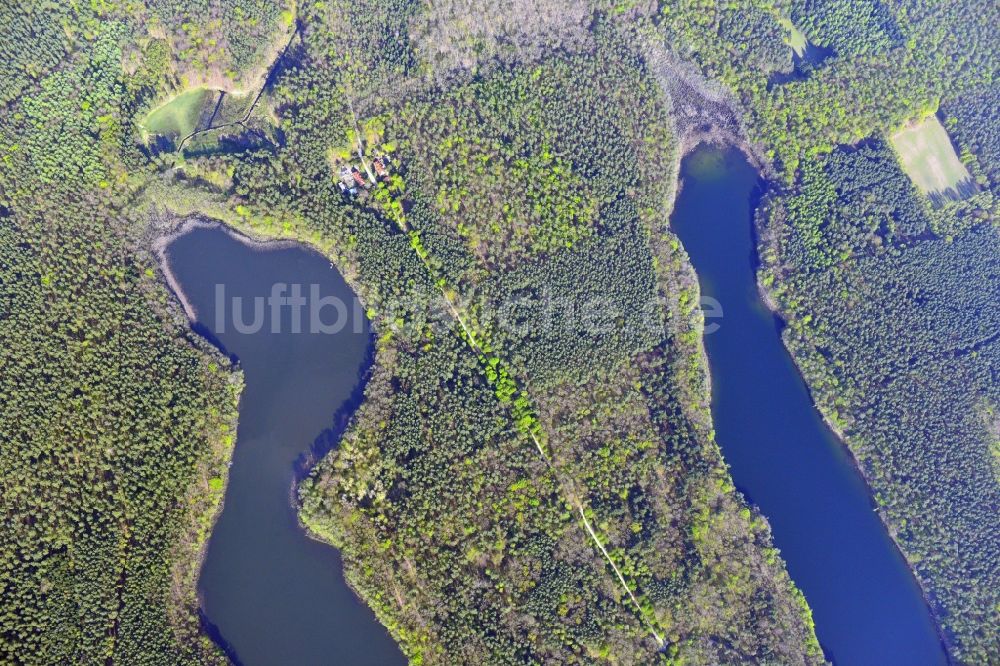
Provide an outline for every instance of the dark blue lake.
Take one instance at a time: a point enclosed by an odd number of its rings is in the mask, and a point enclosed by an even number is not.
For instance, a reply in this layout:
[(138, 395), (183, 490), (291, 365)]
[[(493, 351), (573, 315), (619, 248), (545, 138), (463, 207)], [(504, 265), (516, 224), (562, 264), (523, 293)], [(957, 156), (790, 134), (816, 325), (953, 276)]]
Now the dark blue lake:
[[(169, 267), (197, 317), (197, 329), (238, 360), (245, 377), (237, 438), (223, 510), (212, 532), (198, 585), (203, 610), (215, 639), (245, 666), (318, 665), (382, 666), (405, 663), (396, 644), (344, 581), (341, 561), (335, 548), (309, 538), (298, 523), (292, 493), (304, 460), (316, 446), (319, 452), (336, 442), (341, 425), (357, 401), (361, 378), (371, 355), (372, 335), (352, 290), (324, 256), (301, 246), (249, 245), (217, 226), (196, 228), (173, 241), (166, 250)], [(339, 332), (312, 326), (308, 306), (300, 312), (299, 332), (295, 332), (291, 307), (280, 307), (278, 320), (272, 321), (268, 298), (275, 294), (275, 285), (284, 285), (284, 297), (298, 284), (305, 299), (314, 287), (321, 298), (335, 298), (345, 305), (346, 324)], [(331, 306), (321, 311), (323, 325), (334, 326), (339, 315)], [(264, 307), (259, 330), (252, 333), (257, 298)], [(237, 322), (231, 308), (238, 297), (242, 312)]]
[(773, 536), (795, 584), (802, 590), (813, 612), (817, 636), (829, 660), (848, 666), (915, 666), (947, 663), (943, 647), (918, 585), (875, 512), (870, 493), (845, 447), (823, 421), (780, 338), (780, 323), (761, 301), (756, 286), (752, 214), (762, 182), (740, 152), (702, 146), (683, 160), (681, 171), (683, 185), (671, 221), (698, 273), (703, 295), (719, 301), (723, 314), (717, 331), (704, 336), (712, 375), (712, 407), (717, 437), (737, 487), (764, 512), (773, 529)]

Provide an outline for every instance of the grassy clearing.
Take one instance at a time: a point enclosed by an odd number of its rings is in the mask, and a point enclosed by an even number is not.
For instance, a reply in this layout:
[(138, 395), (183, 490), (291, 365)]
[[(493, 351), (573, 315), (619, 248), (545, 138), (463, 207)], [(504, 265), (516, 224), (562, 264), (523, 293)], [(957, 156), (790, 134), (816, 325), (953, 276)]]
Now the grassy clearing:
[(173, 138), (180, 138), (186, 136), (195, 130), (204, 105), (209, 98), (214, 99), (213, 91), (203, 88), (198, 88), (180, 94), (152, 111), (141, 124), (143, 131), (148, 134), (157, 134)]
[(900, 160), (904, 170), (924, 194), (938, 193), (943, 194), (950, 190), (959, 192), (959, 184), (970, 179), (969, 172), (959, 159), (945, 130), (935, 115), (911, 124), (890, 136), (890, 140)]
[(792, 22), (789, 18), (777, 14), (776, 18), (779, 24), (786, 29), (789, 33), (785, 40), (786, 42), (796, 55), (801, 58), (805, 52), (807, 44), (807, 40), (805, 36)]

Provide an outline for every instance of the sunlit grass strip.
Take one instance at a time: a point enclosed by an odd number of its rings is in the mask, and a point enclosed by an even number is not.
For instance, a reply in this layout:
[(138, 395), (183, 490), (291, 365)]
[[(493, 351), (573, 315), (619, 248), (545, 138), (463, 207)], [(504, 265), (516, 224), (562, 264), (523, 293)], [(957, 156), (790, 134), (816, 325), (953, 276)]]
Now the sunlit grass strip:
[(805, 52), (807, 44), (807, 40), (805, 36), (792, 22), (789, 18), (779, 15), (775, 18), (781, 26), (787, 30), (789, 34), (785, 37), (785, 41), (788, 45), (798, 57), (802, 57)]

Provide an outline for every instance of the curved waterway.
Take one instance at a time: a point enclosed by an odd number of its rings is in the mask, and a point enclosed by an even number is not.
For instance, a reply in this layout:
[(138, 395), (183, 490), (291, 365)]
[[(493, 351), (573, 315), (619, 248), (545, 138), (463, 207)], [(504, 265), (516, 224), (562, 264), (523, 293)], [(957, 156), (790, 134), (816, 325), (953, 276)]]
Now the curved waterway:
[[(239, 362), (245, 376), (237, 437), (223, 509), (211, 535), (198, 586), (203, 610), (212, 633), (236, 661), (247, 666), (339, 664), (384, 666), (403, 663), (401, 652), (371, 612), (353, 593), (343, 579), (341, 561), (335, 548), (308, 538), (298, 522), (293, 503), (294, 483), (310, 451), (321, 453), (336, 441), (344, 420), (357, 403), (361, 380), (372, 353), (371, 332), (355, 295), (325, 257), (300, 245), (248, 243), (218, 226), (199, 226), (173, 240), (165, 251), (170, 270), (195, 319), (195, 329)], [(296, 284), (305, 302), (299, 309), (267, 299), (292, 295)], [(319, 309), (319, 326), (311, 313), (318, 299), (328, 299)], [(347, 324), (338, 332), (331, 332), (340, 316)], [(254, 331), (256, 309), (261, 309), (259, 330)], [(341, 312), (329, 299), (337, 299), (346, 306)]]
[(682, 186), (671, 221), (699, 276), (703, 297), (715, 298), (721, 305), (722, 317), (705, 320), (720, 326), (704, 336), (712, 377), (712, 408), (717, 438), (737, 487), (765, 513), (790, 574), (812, 608), (816, 632), (827, 658), (840, 665), (911, 666), (946, 663), (942, 644), (918, 585), (874, 510), (870, 492), (844, 446), (824, 423), (780, 338), (781, 323), (763, 304), (756, 288), (752, 215), (763, 183), (740, 152), (701, 146), (681, 162)]

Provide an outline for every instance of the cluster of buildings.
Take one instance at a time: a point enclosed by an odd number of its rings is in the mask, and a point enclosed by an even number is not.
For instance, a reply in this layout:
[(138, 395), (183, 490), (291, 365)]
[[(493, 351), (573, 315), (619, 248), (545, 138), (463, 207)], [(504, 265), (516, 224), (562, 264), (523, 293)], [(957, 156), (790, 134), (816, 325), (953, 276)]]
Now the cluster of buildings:
[(386, 155), (380, 155), (371, 161), (371, 166), (362, 158), (361, 166), (365, 169), (363, 171), (353, 164), (345, 164), (340, 167), (338, 187), (345, 196), (355, 197), (363, 190), (368, 190), (374, 185), (389, 178), (390, 158)]

